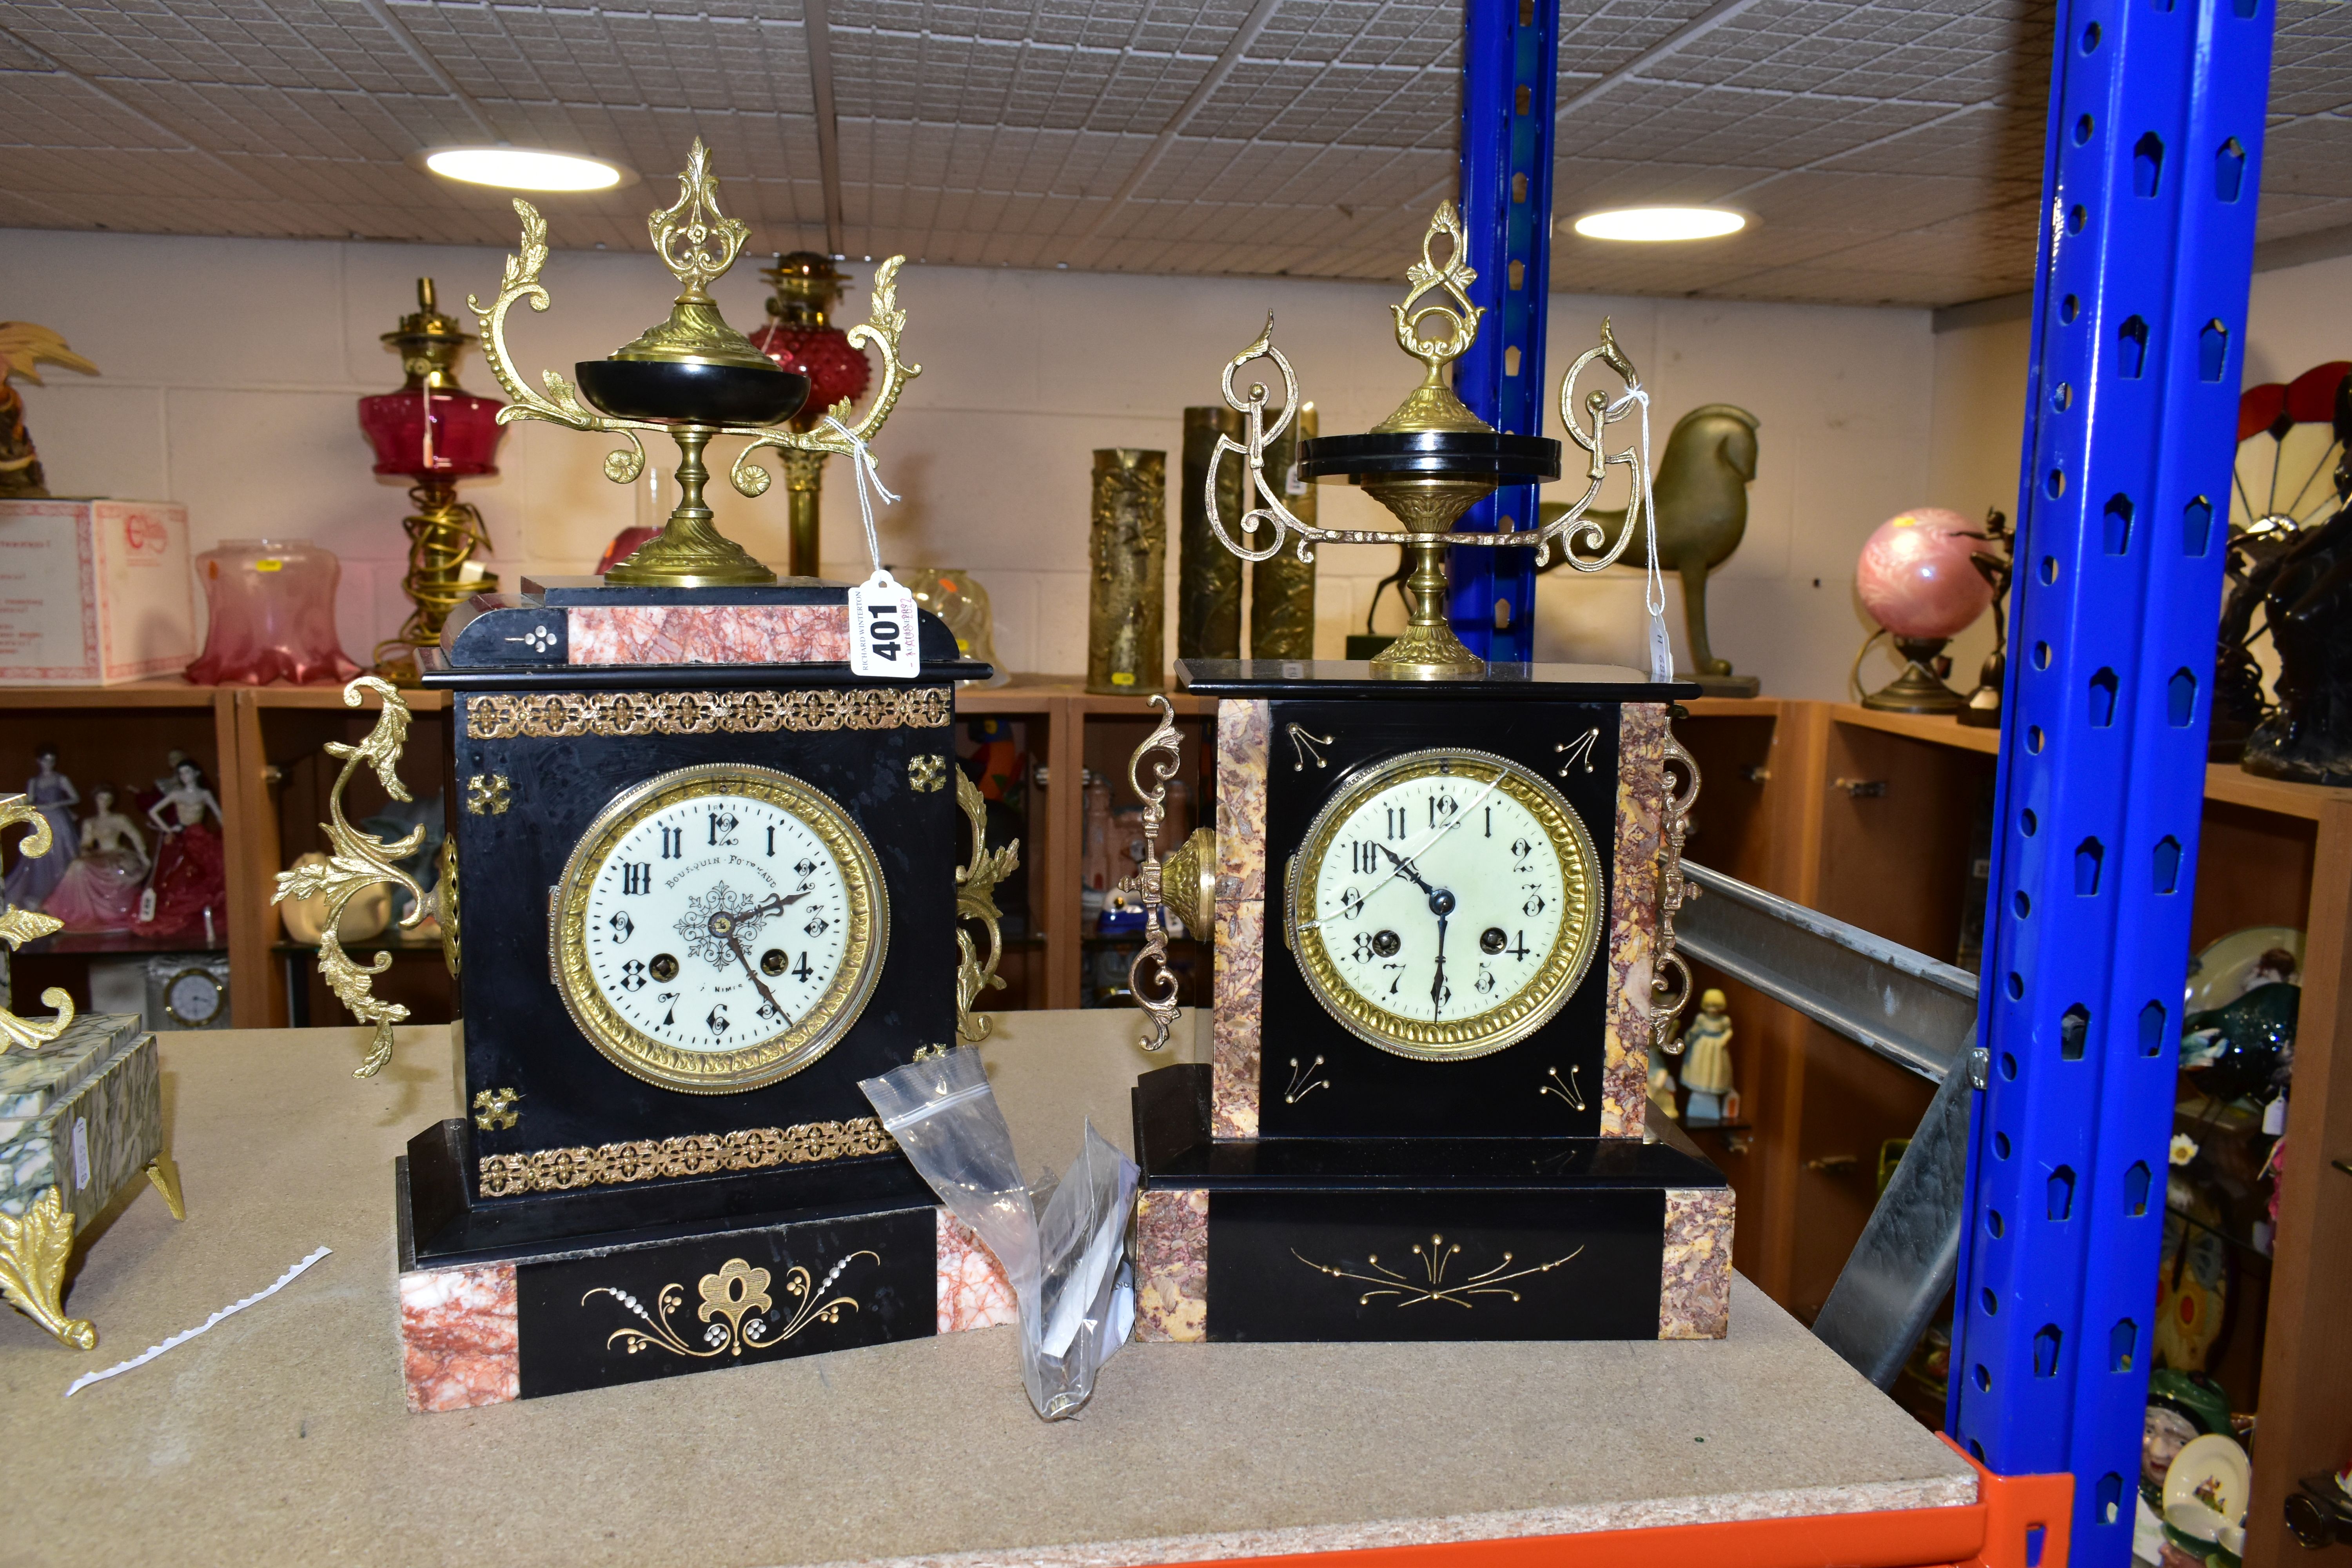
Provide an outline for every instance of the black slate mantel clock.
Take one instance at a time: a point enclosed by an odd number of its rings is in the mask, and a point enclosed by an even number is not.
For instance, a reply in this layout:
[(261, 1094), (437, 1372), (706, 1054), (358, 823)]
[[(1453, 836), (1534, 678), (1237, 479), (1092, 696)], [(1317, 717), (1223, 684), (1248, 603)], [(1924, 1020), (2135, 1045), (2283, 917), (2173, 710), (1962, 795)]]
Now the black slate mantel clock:
[[(626, 484), (644, 472), (646, 433), (673, 437), (678, 501), (661, 531), (599, 578), (525, 580), (519, 594), (478, 595), (451, 615), (417, 661), (424, 685), (449, 696), (447, 832), (436, 898), (457, 1003), (464, 1112), (413, 1139), (395, 1176), (404, 1379), (413, 1409), (448, 1409), (901, 1339), (1003, 1320), (984, 1250), (950, 1219), (873, 1115), (858, 1082), (955, 1042), (961, 995), (980, 988), (953, 931), (960, 893), (981, 893), (960, 867), (952, 687), (991, 672), (961, 658), (948, 630), (877, 577), (876, 594), (774, 573), (719, 532), (704, 494), (714, 440), (742, 440), (726, 475), (743, 496), (768, 489), (767, 449), (797, 467), (847, 454), (860, 461), (917, 367), (899, 357), (898, 257), (876, 268), (869, 319), (847, 336), (881, 358), (880, 384), (859, 412), (841, 405), (809, 429), (789, 425), (810, 388), (726, 323), (709, 292), (750, 233), (722, 211), (707, 147), (696, 141), (672, 205), (647, 218), (653, 247), (679, 286), (667, 320), (572, 374), (520, 375), (505, 331), (514, 304), (546, 310), (547, 225), (530, 203), (495, 300), (474, 300), (488, 363), (510, 401), (500, 414), (607, 437), (606, 477)], [(331, 914), (406, 851), (357, 833), (344, 818), (334, 793), (336, 866), (282, 878), (282, 894), (329, 891)], [(329, 935), (320, 963), (342, 998), (380, 1030), (370, 1072), (389, 1054), (397, 1016)], [(382, 680), (362, 678), (384, 694), (387, 712), (343, 771), (372, 763), (391, 791), (406, 711)], [(976, 843), (970, 874), (1010, 866)]]
[[(526, 580), (520, 595), (480, 597), (451, 617), (423, 679), (449, 697), (448, 824), (438, 900), (459, 1015), (465, 1114), (420, 1132), (398, 1166), (399, 1250), (412, 1404), (440, 1409), (936, 1332), (942, 1250), (954, 1246), (932, 1194), (875, 1119), (857, 1082), (957, 1040), (955, 911), (960, 824), (951, 729), (953, 681), (982, 676), (934, 616), (919, 616), (920, 669), (913, 680), (859, 679), (846, 665), (847, 589), (805, 581), (719, 590), (617, 586), (594, 580)], [(759, 664), (721, 660), (750, 640), (771, 656)]]
[[(1465, 405), (1444, 374), (1478, 330), (1461, 227), (1449, 205), (1439, 209), (1392, 321), (1397, 345), (1422, 364), (1422, 383), (1371, 432), (1300, 440), (1297, 477), (1353, 482), (1395, 516), (1398, 532), (1325, 528), (1289, 512), (1265, 453), (1302, 405), (1297, 374), (1266, 331), (1226, 363), (1221, 383), (1246, 438), (1218, 443), (1247, 468), (1249, 510), (1228, 532), (1213, 472), (1205, 494), (1212, 530), (1251, 561), (1327, 543), (1399, 542), (1412, 561), (1405, 631), (1369, 662), (1182, 662), (1188, 690), (1217, 700), (1215, 818), (1162, 867), (1150, 848), (1138, 877), (1148, 924), (1130, 987), (1164, 1043), (1176, 996), (1163, 968), (1162, 903), (1213, 948), (1213, 1060), (1145, 1074), (1134, 1105), (1142, 1189), (1134, 1237), (1140, 1335), (1172, 1340), (1703, 1338), (1727, 1331), (1733, 1204), (1725, 1178), (1692, 1151), (1645, 1139), (1650, 1050), (1669, 1041), (1689, 976), (1671, 951), (1681, 846), (1698, 772), (1670, 735), (1672, 704), (1699, 689), (1672, 679), (1662, 620), (1653, 619), (1652, 674), (1611, 667), (1488, 663), (1465, 647), (1449, 620), (1448, 553), (1482, 546), (1560, 550), (1579, 572), (1615, 562), (1643, 523), (1647, 452), (1608, 433), (1647, 398), (1608, 325), (1561, 382), (1559, 417), (1586, 458), (1582, 497), (1529, 531), (1456, 531), (1456, 520), (1496, 489), (1561, 477), (1561, 442), (1496, 429)], [(1139, 749), (1131, 773), (1154, 835), (1179, 737), (1167, 721)], [(1633, 498), (1615, 531), (1585, 516), (1614, 466), (1633, 469)], [(1597, 364), (1619, 375), (1625, 395), (1574, 396), (1579, 374)], [(1243, 388), (1242, 371), (1269, 362), (1276, 374)]]

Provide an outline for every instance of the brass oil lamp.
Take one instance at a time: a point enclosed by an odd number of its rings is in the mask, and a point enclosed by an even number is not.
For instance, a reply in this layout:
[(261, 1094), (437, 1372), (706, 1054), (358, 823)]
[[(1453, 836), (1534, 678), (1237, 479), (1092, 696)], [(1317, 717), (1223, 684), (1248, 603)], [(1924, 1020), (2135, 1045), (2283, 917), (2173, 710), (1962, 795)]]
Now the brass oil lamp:
[(772, 584), (777, 574), (719, 532), (703, 491), (711, 476), (703, 458), (710, 443), (723, 437), (747, 437), (727, 477), (740, 494), (755, 498), (770, 488), (772, 475), (750, 458), (762, 447), (775, 447), (791, 462), (800, 454), (851, 453), (880, 428), (918, 365), (903, 363), (897, 351), (905, 314), (895, 307), (895, 279), (905, 258), (895, 256), (876, 269), (868, 321), (848, 331), (849, 343), (877, 348), (883, 363), (880, 390), (855, 424), (833, 409), (812, 429), (788, 424), (808, 398), (810, 377), (782, 368), (724, 320), (708, 289), (730, 268), (750, 232), (742, 221), (723, 215), (708, 150), (698, 137), (692, 145), (676, 203), (647, 218), (655, 248), (681, 287), (667, 318), (607, 357), (576, 364), (577, 389), (555, 372), (545, 373), (545, 392), (534, 390), (516, 374), (503, 336), (507, 312), (520, 299), (543, 310), (551, 299), (540, 277), (548, 255), (545, 221), (529, 202), (513, 202), (523, 225), (520, 250), (509, 258), (500, 291), (489, 306), (468, 298), (480, 321), (484, 358), (512, 401), (499, 420), (539, 419), (583, 431), (619, 433), (629, 445), (607, 454), (604, 471), (614, 483), (633, 483), (646, 459), (640, 431), (666, 431), (678, 447), (678, 501), (660, 532), (604, 574), (606, 584), (635, 586), (700, 587)]
[(403, 586), (415, 607), (396, 635), (374, 649), (378, 673), (404, 686), (416, 684), (415, 649), (437, 645), (443, 621), (452, 610), (474, 594), (497, 592), (499, 581), (473, 560), (492, 548), (486, 526), (477, 508), (457, 499), (458, 479), (496, 475), (495, 457), (503, 431), (499, 402), (466, 392), (457, 384), (455, 366), (465, 347), (477, 341), (437, 308), (435, 281), (417, 279), (417, 308), (381, 340), (400, 355), (405, 379), (402, 389), (359, 399), (361, 424), (376, 453), (375, 473), (412, 479), (411, 514), (403, 521), (411, 543)]
[[(864, 353), (829, 317), (848, 281), (828, 257), (809, 251), (777, 254), (773, 266), (761, 271), (776, 291), (764, 306), (772, 321), (751, 334), (751, 341), (782, 369), (807, 376), (810, 384), (805, 404), (791, 421), (795, 430), (814, 429), (829, 413), (842, 415), (869, 386), (873, 371)], [(818, 574), (820, 502), (826, 452), (789, 450), (783, 453), (788, 509), (789, 572), (797, 577)]]

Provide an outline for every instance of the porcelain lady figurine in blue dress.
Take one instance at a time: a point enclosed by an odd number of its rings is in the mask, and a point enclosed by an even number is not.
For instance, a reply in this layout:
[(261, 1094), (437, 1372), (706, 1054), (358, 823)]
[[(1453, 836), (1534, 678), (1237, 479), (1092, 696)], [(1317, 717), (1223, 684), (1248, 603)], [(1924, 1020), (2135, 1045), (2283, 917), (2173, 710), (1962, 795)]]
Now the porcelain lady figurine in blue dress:
[(47, 820), (53, 836), (48, 852), (37, 857), (20, 856), (0, 886), (8, 903), (20, 909), (38, 910), (72, 865), (78, 854), (77, 817), (71, 808), (81, 801), (73, 783), (58, 770), (58, 752), (53, 744), (43, 744), (36, 752), (37, 773), (27, 781), (26, 795)]

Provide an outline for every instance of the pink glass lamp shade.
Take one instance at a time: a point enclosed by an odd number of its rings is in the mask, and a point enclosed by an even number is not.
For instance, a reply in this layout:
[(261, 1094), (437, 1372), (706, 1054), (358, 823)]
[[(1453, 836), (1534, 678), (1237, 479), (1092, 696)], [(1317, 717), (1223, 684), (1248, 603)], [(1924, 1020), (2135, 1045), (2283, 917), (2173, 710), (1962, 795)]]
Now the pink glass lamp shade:
[(1875, 621), (1898, 638), (1943, 639), (1954, 637), (1972, 624), (1992, 604), (1993, 587), (1972, 562), (1979, 525), (1948, 509), (1922, 508), (1902, 513), (1879, 526), (1866, 542), (1857, 563), (1855, 584), (1864, 606)]
[(341, 683), (359, 674), (359, 667), (343, 655), (335, 626), (334, 605), (341, 567), (334, 553), (303, 541), (229, 540), (195, 558), (210, 615), (204, 654), (184, 674), (197, 684)]

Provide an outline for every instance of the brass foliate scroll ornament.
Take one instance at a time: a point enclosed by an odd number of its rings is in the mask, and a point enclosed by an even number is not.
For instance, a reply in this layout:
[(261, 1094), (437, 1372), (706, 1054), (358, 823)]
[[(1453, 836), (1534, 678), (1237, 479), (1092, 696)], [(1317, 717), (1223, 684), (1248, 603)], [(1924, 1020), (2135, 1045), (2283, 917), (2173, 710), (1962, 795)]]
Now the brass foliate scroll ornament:
[[(986, 845), (986, 800), (971, 779), (960, 769), (956, 770), (958, 803), (971, 830), (971, 859), (956, 871), (959, 964), (957, 981), (958, 1036), (974, 1045), (987, 1037), (993, 1025), (989, 1015), (975, 1008), (987, 989), (1004, 989), (1006, 982), (996, 973), (1003, 952), (1000, 912), (992, 895), (1019, 865), (1019, 841), (992, 851)], [(980, 924), (988, 940), (984, 963), (971, 933), (962, 926), (967, 921)]]
[(379, 951), (371, 965), (359, 964), (343, 950), (338, 933), (344, 908), (359, 892), (380, 883), (392, 883), (411, 894), (409, 912), (399, 922), (403, 930), (415, 926), (428, 910), (422, 889), (396, 863), (416, 853), (425, 836), (422, 825), (391, 844), (354, 827), (345, 814), (343, 792), (361, 765), (370, 766), (388, 797), (404, 804), (413, 798), (396, 772), (411, 720), (410, 710), (391, 683), (364, 674), (348, 684), (341, 694), (346, 707), (361, 708), (373, 691), (382, 703), (376, 725), (359, 745), (328, 742), (326, 752), (344, 762), (330, 794), (331, 822), (320, 825), (330, 843), (331, 855), (278, 874), (273, 902), (324, 896), (326, 910), (320, 938), (319, 972), (335, 995), (361, 1022), (374, 1026), (370, 1053), (353, 1076), (371, 1078), (387, 1063), (394, 1047), (394, 1027), (409, 1015), (406, 1006), (373, 996), (372, 980), (390, 968), (391, 952)]
[[(1503, 485), (1559, 479), (1560, 445), (1545, 437), (1498, 432), (1462, 404), (1445, 372), (1475, 341), (1484, 313), (1466, 292), (1477, 275), (1466, 265), (1462, 227), (1450, 202), (1441, 205), (1424, 237), (1422, 258), (1408, 268), (1408, 293), (1391, 308), (1397, 344), (1423, 365), (1423, 379), (1392, 414), (1366, 434), (1302, 439), (1297, 471), (1301, 479), (1346, 478), (1381, 502), (1402, 526), (1402, 537), (1390, 531), (1328, 529), (1300, 516), (1285, 502), (1281, 483), (1268, 483), (1267, 457), (1302, 407), (1296, 372), (1272, 341), (1274, 323), (1226, 364), (1221, 382), (1224, 402), (1244, 418), (1244, 438), (1220, 435), (1202, 493), (1212, 529), (1223, 546), (1252, 563), (1272, 559), (1296, 536), (1297, 558), (1310, 563), (1318, 542), (1403, 544), (1414, 562), (1404, 590), (1412, 612), (1406, 631), (1372, 661), (1374, 673), (1402, 679), (1473, 679), (1486, 668), (1455, 637), (1447, 620), (1446, 551), (1457, 546), (1534, 547), (1540, 566), (1557, 540), (1570, 567), (1589, 573), (1615, 563), (1637, 531), (1629, 521), (1611, 542), (1601, 523), (1584, 517), (1612, 466), (1634, 471), (1629, 520), (1645, 506), (1640, 450), (1607, 450), (1607, 428), (1643, 407), (1647, 395), (1604, 320), (1600, 343), (1572, 363), (1559, 388), (1563, 419), (1571, 438), (1590, 456), (1583, 495), (1539, 526), (1499, 532), (1449, 532), (1468, 508)], [(1218, 472), (1227, 451), (1244, 458), (1239, 539), (1228, 531), (1217, 500)], [(1281, 375), (1285, 395), (1279, 414), (1268, 418), (1269, 388), (1260, 383), (1238, 392), (1235, 374), (1258, 359), (1270, 360)], [(1596, 360), (1617, 374), (1626, 390), (1617, 400), (1597, 391), (1574, 403), (1576, 381)], [(1271, 529), (1272, 541), (1260, 544), (1260, 530)]]
[(1120, 882), (1118, 890), (1138, 898), (1145, 909), (1144, 944), (1129, 965), (1129, 987), (1138, 1006), (1145, 1012), (1150, 1031), (1137, 1042), (1148, 1052), (1165, 1048), (1179, 1009), (1179, 985), (1167, 965), (1169, 934), (1166, 924), (1163, 866), (1159, 857), (1159, 832), (1164, 821), (1167, 785), (1180, 766), (1181, 735), (1173, 723), (1173, 705), (1163, 696), (1154, 694), (1149, 701), (1160, 713), (1158, 724), (1129, 759), (1129, 784), (1143, 805), (1141, 827), (1145, 855), (1136, 872)]
[(896, 305), (895, 281), (905, 258), (894, 256), (875, 269), (868, 321), (848, 331), (850, 343), (879, 351), (882, 382), (862, 416), (852, 422), (846, 399), (805, 432), (789, 426), (808, 394), (808, 377), (783, 370), (723, 320), (709, 287), (730, 269), (748, 236), (747, 226), (723, 213), (708, 149), (696, 139), (674, 204), (649, 216), (648, 229), (657, 253), (681, 286), (668, 317), (604, 359), (576, 364), (577, 387), (552, 370), (543, 373), (544, 391), (530, 387), (517, 373), (504, 337), (507, 312), (520, 299), (544, 311), (551, 297), (541, 279), (548, 256), (546, 222), (528, 201), (513, 202), (522, 223), (520, 247), (508, 258), (500, 291), (488, 306), (469, 296), (480, 321), (484, 359), (511, 400), (499, 420), (538, 419), (582, 431), (618, 433), (629, 445), (608, 454), (604, 471), (614, 483), (633, 483), (646, 460), (640, 431), (667, 431), (679, 448), (678, 500), (660, 533), (604, 575), (618, 584), (691, 587), (772, 584), (776, 574), (718, 531), (702, 490), (711, 477), (703, 455), (714, 438), (748, 437), (728, 474), (744, 497), (760, 497), (772, 483), (770, 472), (751, 460), (754, 452), (773, 447), (789, 461), (806, 455), (853, 452), (879, 430), (918, 365), (902, 363), (898, 348), (906, 316)]
[[(41, 1001), (54, 1011), (55, 1016), (47, 1020), (24, 1018), (0, 1008), (0, 1054), (14, 1047), (32, 1051), (58, 1038), (76, 1016), (69, 993), (53, 985), (43, 992)], [(32, 828), (19, 846), (20, 857), (37, 858), (49, 852), (54, 839), (49, 819), (23, 795), (0, 795), (0, 832), (22, 823)], [(12, 951), (62, 929), (63, 922), (57, 918), (10, 905), (0, 906), (0, 941), (5, 941)]]

